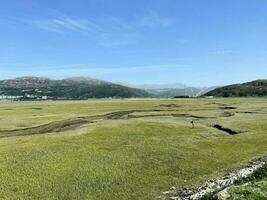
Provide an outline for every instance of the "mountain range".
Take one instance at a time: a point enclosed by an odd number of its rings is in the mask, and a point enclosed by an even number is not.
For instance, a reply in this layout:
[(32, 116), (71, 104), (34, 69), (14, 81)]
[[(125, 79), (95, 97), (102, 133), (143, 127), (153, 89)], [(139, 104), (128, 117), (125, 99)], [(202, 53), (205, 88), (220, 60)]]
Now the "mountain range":
[(141, 89), (131, 88), (116, 84), (105, 81), (83, 77), (79, 77), (71, 78), (60, 80), (52, 80), (47, 78), (35, 77), (23, 77), (15, 79), (1, 80), (0, 83), (0, 97), (3, 99), (13, 98), (23, 100), (50, 99), (60, 99), (71, 100), (75, 99), (79, 100), (93, 98), (110, 98), (108, 97), (117, 98), (145, 97), (153, 97), (153, 95)]
[(220, 86), (206, 87), (194, 87), (179, 83), (167, 84), (133, 84), (122, 82), (118, 82), (118, 84), (133, 88), (141, 89), (146, 91), (157, 96), (157, 97), (166, 98), (171, 98), (175, 96), (181, 96), (198, 97), (203, 95), (208, 92), (213, 90), (219, 87)]
[(101, 80), (84, 77), (77, 77), (58, 80), (53, 80), (48, 78), (38, 77), (22, 77), (20, 78), (5, 80), (0, 80), (0, 100), (45, 100), (49, 99), (54, 100), (83, 100), (93, 98), (172, 98), (176, 96), (200, 97), (203, 96), (226, 97), (258, 97), (267, 96), (267, 80), (258, 80), (242, 84), (237, 84), (221, 87), (192, 87), (177, 83), (171, 84), (155, 84), (135, 85), (127, 83), (113, 83)]

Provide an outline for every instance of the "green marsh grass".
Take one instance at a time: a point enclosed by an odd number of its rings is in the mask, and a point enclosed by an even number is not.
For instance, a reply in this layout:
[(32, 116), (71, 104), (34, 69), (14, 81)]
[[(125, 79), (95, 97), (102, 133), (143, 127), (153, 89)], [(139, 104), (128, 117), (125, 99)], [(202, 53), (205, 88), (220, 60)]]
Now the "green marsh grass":
[[(107, 200), (112, 199), (154, 199), (173, 186), (179, 188), (196, 186), (202, 182), (213, 177), (223, 175), (227, 170), (236, 168), (252, 159), (256, 158), (267, 153), (267, 100), (263, 98), (238, 99), (185, 100), (131, 100), (56, 102), (24, 103), (0, 103), (0, 131), (28, 128), (63, 120), (127, 110), (165, 110), (155, 112), (164, 114), (170, 112), (181, 116), (151, 116), (136, 118), (123, 117), (119, 119), (107, 120), (100, 120), (95, 123), (84, 124), (79, 127), (61, 132), (52, 132), (22, 136), (4, 137), (0, 139), (0, 199), (93, 199)], [(247, 132), (233, 136), (208, 126), (214, 123), (218, 123), (226, 127), (245, 131)], [(224, 117), (220, 104), (225, 104), (238, 107), (234, 110), (230, 110), (236, 115)], [(200, 116), (204, 118), (196, 118), (196, 128), (192, 129), (189, 124), (192, 117), (181, 114)], [(172, 103), (179, 105), (179, 107), (166, 108), (159, 105)], [(257, 112), (257, 114), (241, 113), (246, 111)], [(140, 112), (131, 115), (147, 115)]]

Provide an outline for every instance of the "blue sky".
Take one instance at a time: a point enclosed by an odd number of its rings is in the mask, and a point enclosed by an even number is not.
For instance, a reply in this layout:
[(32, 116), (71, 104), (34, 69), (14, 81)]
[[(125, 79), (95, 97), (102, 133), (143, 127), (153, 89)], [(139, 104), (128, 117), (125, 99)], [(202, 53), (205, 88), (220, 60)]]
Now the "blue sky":
[(0, 79), (12, 78), (20, 76), (44, 76), (56, 79), (75, 76), (86, 76), (113, 81), (120, 81), (134, 83), (168, 83), (179, 82), (195, 86), (201, 86), (222, 85), (259, 79), (267, 78), (267, 1), (262, 0), (141, 0), (12, 0), (0, 0)]

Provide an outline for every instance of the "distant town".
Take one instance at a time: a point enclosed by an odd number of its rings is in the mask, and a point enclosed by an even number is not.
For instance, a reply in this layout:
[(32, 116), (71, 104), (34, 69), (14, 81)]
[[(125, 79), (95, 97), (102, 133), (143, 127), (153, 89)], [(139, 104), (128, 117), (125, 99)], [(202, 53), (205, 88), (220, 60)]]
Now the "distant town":
[(47, 96), (39, 96), (27, 94), (24, 96), (16, 96), (4, 95), (0, 95), (0, 101), (16, 101), (31, 100), (47, 100), (52, 99), (50, 100), (54, 99)]

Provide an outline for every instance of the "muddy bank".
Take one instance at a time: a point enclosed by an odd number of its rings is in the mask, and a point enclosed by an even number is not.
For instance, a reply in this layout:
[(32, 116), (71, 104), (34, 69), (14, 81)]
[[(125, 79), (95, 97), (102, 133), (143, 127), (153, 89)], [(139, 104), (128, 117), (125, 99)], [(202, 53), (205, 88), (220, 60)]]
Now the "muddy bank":
[(224, 107), (220, 107), (220, 109), (227, 110), (233, 110), (237, 109), (237, 107), (231, 106), (222, 106)]
[[(181, 118), (188, 118), (197, 120), (200, 119), (212, 119), (216, 117), (200, 116), (191, 114), (179, 113), (175, 113), (179, 109), (149, 109), (151, 110), (143, 109), (138, 110), (133, 110), (117, 111), (109, 113), (91, 116), (85, 116), (68, 119), (65, 120), (52, 122), (45, 124), (33, 127), (21, 128), (10, 130), (0, 130), (0, 138), (10, 137), (15, 136), (25, 136), (39, 134), (43, 134), (55, 132), (61, 132), (65, 131), (74, 130), (84, 125), (98, 122), (104, 120), (113, 120), (128, 119), (137, 118), (160, 117), (168, 117), (166, 116)], [(235, 132), (229, 129), (229, 130), (219, 126), (220, 125), (216, 125), (212, 128), (216, 128), (222, 131), (228, 132), (230, 134), (237, 134), (241, 132)], [(133, 115), (134, 113), (138, 113), (137, 115)]]
[(235, 135), (238, 134), (243, 133), (243, 131), (239, 131), (228, 128), (226, 128), (218, 124), (214, 124), (216, 125), (213, 125), (213, 127), (219, 130), (231, 135)]
[(174, 103), (170, 103), (172, 104), (162, 104), (159, 106), (166, 107), (175, 107), (173, 108), (181, 107), (181, 106)]
[(52, 122), (38, 126), (34, 127), (25, 128), (21, 129), (5, 130), (0, 131), (0, 138), (16, 136), (24, 136), (38, 134), (42, 134), (54, 132), (60, 132), (77, 129), (78, 128), (85, 124), (95, 123), (96, 122), (100, 120), (113, 120), (120, 119), (124, 116), (134, 112), (141, 112), (141, 110), (131, 110), (129, 111), (121, 111), (109, 113), (101, 115), (90, 116), (80, 117), (58, 121)]
[(229, 112), (223, 112), (221, 115), (220, 113), (220, 117), (230, 117), (235, 116), (235, 113)]
[[(185, 114), (175, 115), (171, 112), (175, 112), (177, 110), (156, 109), (153, 109), (149, 110), (134, 110), (118, 111), (100, 115), (79, 117), (65, 120), (52, 122), (38, 126), (19, 129), (7, 130), (1, 130), (0, 133), (0, 138), (10, 137), (15, 136), (23, 136), (39, 134), (43, 134), (55, 132), (61, 132), (65, 131), (74, 130), (86, 124), (95, 123), (102, 120), (114, 120), (125, 119), (138, 118), (166, 116), (181, 117), (186, 117), (201, 118), (201, 117), (190, 115)], [(155, 114), (139, 115), (132, 115), (130, 114), (137, 113), (146, 113), (148, 112), (156, 112)], [(162, 112), (166, 112), (166, 111), (171, 113), (159, 113)]]

